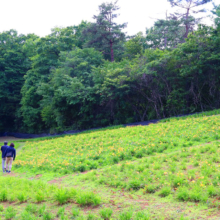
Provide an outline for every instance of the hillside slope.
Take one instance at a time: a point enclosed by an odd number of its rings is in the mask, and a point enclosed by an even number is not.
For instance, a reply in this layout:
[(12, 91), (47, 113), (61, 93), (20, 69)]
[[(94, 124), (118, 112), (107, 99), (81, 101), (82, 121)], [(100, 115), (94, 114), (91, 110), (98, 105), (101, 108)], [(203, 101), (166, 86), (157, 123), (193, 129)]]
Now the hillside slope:
[[(118, 219), (122, 220), (173, 219), (219, 219), (220, 195), (219, 185), (220, 173), (219, 169), (220, 165), (220, 115), (191, 117), (170, 119), (166, 122), (144, 126), (129, 127), (95, 131), (46, 140), (34, 140), (26, 142), (24, 146), (19, 148), (18, 156), (14, 162), (12, 174), (0, 176), (0, 218), (5, 219), (79, 219)], [(13, 190), (10, 189), (13, 184)]]
[(215, 116), (181, 119), (164, 123), (153, 124), (146, 126), (129, 127), (102, 131), (96, 131), (58, 138), (50, 140), (45, 140), (37, 142), (27, 142), (25, 146), (22, 149), (15, 163), (16, 172), (22, 172), (26, 171), (37, 172), (57, 172), (65, 174), (80, 171), (82, 172), (88, 170), (99, 168), (107, 165), (111, 165), (119, 162), (125, 160), (127, 161), (166, 151), (167, 152), (173, 151), (175, 149), (181, 149), (186, 147), (195, 146), (204, 143), (220, 139), (220, 115)]

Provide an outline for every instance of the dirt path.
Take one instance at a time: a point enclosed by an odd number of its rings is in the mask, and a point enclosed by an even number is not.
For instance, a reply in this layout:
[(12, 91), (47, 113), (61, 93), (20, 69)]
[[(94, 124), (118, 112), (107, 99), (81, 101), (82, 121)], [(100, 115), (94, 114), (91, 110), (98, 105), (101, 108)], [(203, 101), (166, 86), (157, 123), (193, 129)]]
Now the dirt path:
[[(0, 137), (0, 146), (2, 146), (5, 141), (7, 141), (9, 146), (11, 142), (20, 140), (22, 139), (14, 137), (8, 136), (4, 137)], [(25, 144), (25, 142), (17, 142), (19, 143), (15, 143), (16, 151), (17, 155), (19, 153), (22, 148)], [(17, 146), (19, 147), (16, 147)]]
[(2, 142), (3, 145), (4, 141), (8, 141), (9, 142), (21, 140), (22, 139), (10, 136), (3, 136), (5, 137), (0, 137), (0, 144)]
[(19, 144), (19, 147), (16, 148), (16, 153), (18, 154), (25, 144), (25, 142), (19, 142), (20, 146)]

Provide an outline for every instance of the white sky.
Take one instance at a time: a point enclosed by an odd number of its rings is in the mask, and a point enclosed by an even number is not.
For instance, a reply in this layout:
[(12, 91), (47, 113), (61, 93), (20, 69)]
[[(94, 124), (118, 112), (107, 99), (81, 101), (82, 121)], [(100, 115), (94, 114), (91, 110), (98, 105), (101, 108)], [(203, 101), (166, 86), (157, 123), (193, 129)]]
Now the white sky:
[[(102, 3), (107, 1), (105, 0), (0, 0), (0, 5), (1, 9), (0, 16), (0, 32), (6, 31), (12, 29), (14, 29), (23, 34), (34, 33), (40, 36), (44, 36), (50, 34), (52, 28), (57, 27), (64, 27), (74, 25), (78, 25), (82, 20), (91, 21), (94, 14), (98, 14), (98, 6)], [(151, 27), (157, 18), (165, 18), (166, 10), (170, 11), (170, 4), (165, 0), (119, 0), (117, 4), (121, 7), (119, 11), (120, 15), (117, 21), (119, 23), (128, 22), (128, 26), (125, 31), (130, 35), (134, 35), (140, 31), (145, 32), (146, 27)], [(212, 9), (212, 3), (206, 6), (208, 9)], [(220, 4), (220, 0), (213, 0), (217, 5)], [(206, 22), (210, 23), (207, 18)]]

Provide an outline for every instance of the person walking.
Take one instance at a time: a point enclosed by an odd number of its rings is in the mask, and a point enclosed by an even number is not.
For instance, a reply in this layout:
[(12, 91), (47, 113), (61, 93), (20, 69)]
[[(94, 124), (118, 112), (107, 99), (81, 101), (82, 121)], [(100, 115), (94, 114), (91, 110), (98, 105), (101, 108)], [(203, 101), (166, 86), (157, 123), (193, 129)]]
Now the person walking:
[(9, 173), (11, 172), (12, 164), (13, 160), (15, 160), (16, 154), (16, 150), (14, 148), (14, 143), (11, 143), (9, 147), (7, 148), (4, 156), (6, 157), (6, 172)]
[(3, 146), (1, 146), (2, 158), (2, 167), (3, 173), (6, 171), (5, 166), (6, 159), (5, 156), (4, 157), (6, 151), (9, 146), (7, 145), (8, 143), (9, 142), (5, 141)]

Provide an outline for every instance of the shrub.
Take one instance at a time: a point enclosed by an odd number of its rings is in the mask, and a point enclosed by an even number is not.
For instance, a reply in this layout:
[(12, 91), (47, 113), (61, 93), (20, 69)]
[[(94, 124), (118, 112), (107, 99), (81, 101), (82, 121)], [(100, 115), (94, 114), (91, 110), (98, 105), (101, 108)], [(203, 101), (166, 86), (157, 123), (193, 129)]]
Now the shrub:
[(186, 170), (187, 168), (185, 164), (183, 166), (182, 164), (181, 170)]
[(63, 213), (62, 215), (61, 213), (60, 220), (69, 220), (68, 216), (67, 216)]
[(144, 187), (143, 183), (142, 185), (141, 182), (138, 180), (134, 180), (136, 179), (132, 180), (128, 183), (127, 189), (139, 190), (139, 189)]
[(43, 214), (43, 220), (52, 220), (53, 218), (53, 217), (52, 213), (46, 212)]
[(119, 214), (119, 219), (122, 220), (131, 220), (132, 218), (133, 212), (131, 211), (126, 211)]
[(75, 198), (77, 194), (77, 189), (73, 188), (70, 188), (68, 192), (70, 196), (70, 198)]
[(72, 214), (74, 218), (75, 217), (79, 216), (80, 212), (81, 211), (77, 208), (73, 208), (72, 210)]
[(81, 172), (87, 171), (86, 170), (86, 166), (83, 164), (80, 165), (80, 167), (79, 165), (77, 170)]
[(90, 162), (89, 167), (90, 170), (95, 169), (99, 168), (98, 167), (98, 163), (96, 162)]
[(155, 185), (146, 185), (145, 187), (145, 191), (148, 193), (155, 193), (158, 187)]
[(44, 214), (46, 209), (46, 205), (44, 204), (45, 205), (41, 206), (38, 212), (40, 216), (44, 216), (42, 215)]
[(67, 201), (70, 197), (69, 192), (68, 194), (68, 190), (64, 189), (58, 189), (55, 194), (55, 200), (59, 202), (58, 203), (62, 205), (63, 204), (67, 202)]
[(141, 173), (142, 172), (144, 171), (145, 167), (142, 165), (141, 165), (137, 167), (137, 171)]
[(1, 213), (4, 209), (4, 208), (1, 204), (0, 206), (0, 211)]
[(150, 220), (149, 214), (143, 211), (140, 211), (136, 213), (134, 219), (135, 220)]
[(207, 166), (203, 166), (202, 169), (202, 173), (201, 171), (202, 175), (209, 177), (211, 176), (212, 172), (212, 170)]
[(27, 206), (25, 208), (26, 211), (30, 213), (36, 213), (37, 211), (37, 206), (33, 204), (27, 204)]
[(136, 158), (142, 158), (143, 156), (143, 152), (142, 151), (138, 151), (135, 155)]
[(6, 210), (5, 214), (5, 218), (6, 220), (14, 218), (16, 215), (15, 209), (13, 207), (9, 206)]
[(74, 207), (72, 210), (72, 216), (75, 217), (79, 216), (80, 212), (80, 210), (79, 209)]
[(197, 166), (199, 166), (199, 162), (197, 161), (195, 161), (194, 164), (195, 168)]
[(206, 202), (208, 198), (208, 196), (204, 191), (202, 188), (196, 187), (190, 191), (189, 196), (190, 200), (196, 202)]
[(57, 216), (61, 216), (63, 213), (64, 215), (65, 209), (66, 208), (62, 207), (60, 208), (59, 209), (57, 213)]
[(217, 179), (212, 179), (212, 184), (215, 186), (217, 186), (219, 182), (219, 180)]
[(188, 188), (184, 187), (180, 187), (180, 189), (179, 187), (176, 193), (177, 199), (183, 201), (188, 201), (189, 199), (189, 195)]
[(171, 188), (166, 186), (162, 188), (158, 193), (159, 196), (164, 197), (168, 196), (171, 192)]
[(145, 166), (145, 168), (149, 168), (150, 167), (149, 163), (146, 163)]
[(132, 149), (130, 151), (131, 156), (134, 156), (135, 155), (135, 151), (136, 150)]
[(173, 181), (173, 187), (177, 188), (178, 187), (183, 185), (185, 180), (183, 179), (185, 178), (177, 176), (173, 179), (172, 183)]
[(119, 157), (115, 156), (112, 158), (114, 164), (116, 164), (120, 161)]
[(153, 153), (153, 152), (152, 148), (148, 148), (146, 152), (147, 155), (152, 155)]
[(161, 165), (159, 163), (155, 163), (154, 169), (157, 170), (161, 169)]
[(160, 153), (161, 153), (167, 148), (165, 146), (161, 146), (157, 148), (157, 152)]
[(217, 156), (213, 156), (212, 161), (216, 163), (220, 162), (219, 161), (219, 158)]
[(1, 191), (0, 194), (0, 201), (2, 202), (7, 201), (7, 199), (8, 193), (6, 189), (5, 189)]
[(105, 208), (101, 210), (100, 209), (100, 214), (103, 219), (105, 220), (109, 220), (110, 219), (113, 212), (113, 210), (109, 208)]
[(77, 217), (76, 220), (87, 220), (87, 218), (85, 216), (81, 215)]
[(126, 157), (124, 153), (122, 152), (119, 156), (120, 160), (124, 160)]
[(90, 212), (89, 213), (87, 216), (87, 220), (93, 220), (97, 219), (96, 215), (95, 215)]
[(27, 197), (26, 192), (25, 194), (22, 190), (22, 192), (20, 192), (17, 196), (18, 199), (21, 203), (27, 201)]
[(24, 210), (21, 214), (21, 220), (36, 220), (36, 217), (30, 213), (25, 210), (25, 212)]
[(101, 201), (100, 197), (96, 195), (92, 192), (83, 192), (79, 194), (78, 194), (76, 198), (76, 202), (80, 205), (82, 206), (91, 205), (96, 206), (100, 204), (101, 202)]
[(38, 203), (42, 202), (42, 200), (43, 202), (45, 198), (44, 194), (45, 193), (39, 190), (35, 195), (35, 198)]
[(170, 168), (170, 170), (173, 174), (176, 170), (176, 165), (172, 165)]
[(14, 194), (10, 194), (12, 195), (9, 195), (7, 200), (11, 203), (12, 202), (16, 201), (16, 195)]
[(188, 173), (188, 179), (190, 180), (194, 180), (196, 178), (195, 171), (196, 170), (189, 170)]
[(210, 197), (216, 196), (218, 193), (216, 188), (212, 185), (207, 187), (207, 192)]

